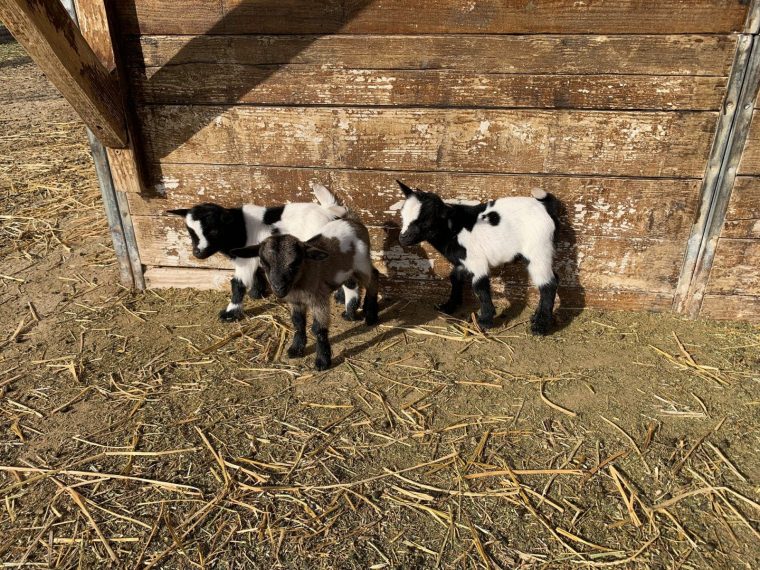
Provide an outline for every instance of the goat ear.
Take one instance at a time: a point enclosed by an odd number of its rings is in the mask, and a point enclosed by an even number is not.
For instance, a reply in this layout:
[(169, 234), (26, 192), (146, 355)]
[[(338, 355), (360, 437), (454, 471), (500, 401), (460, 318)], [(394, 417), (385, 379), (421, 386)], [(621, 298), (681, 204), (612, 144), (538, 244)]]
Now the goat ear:
[(167, 210), (166, 213), (169, 214), (184, 217), (188, 214), (190, 210), (188, 209), (175, 209), (171, 210)]
[(245, 258), (251, 258), (259, 256), (259, 252), (260, 244), (256, 244), (258, 245), (254, 245), (241, 248), (233, 249), (230, 251), (230, 255), (234, 257)]
[(399, 180), (396, 180), (396, 181), (400, 187), (404, 195), (404, 196), (408, 198), (410, 196), (414, 193), (414, 190)]
[(305, 254), (306, 258), (316, 261), (321, 261), (325, 260), (329, 256), (328, 252), (310, 245), (306, 245), (305, 250)]

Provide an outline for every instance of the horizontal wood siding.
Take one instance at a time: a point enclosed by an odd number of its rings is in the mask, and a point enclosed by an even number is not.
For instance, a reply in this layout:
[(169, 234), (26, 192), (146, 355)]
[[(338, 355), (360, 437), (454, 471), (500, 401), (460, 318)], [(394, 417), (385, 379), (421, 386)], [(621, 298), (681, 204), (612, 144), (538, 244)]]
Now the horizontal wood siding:
[(136, 99), (148, 104), (232, 104), (341, 105), (574, 108), (579, 109), (668, 109), (713, 110), (719, 109), (736, 41), (735, 37), (717, 36), (588, 35), (540, 36), (353, 36), (151, 36), (126, 40)]
[[(686, 238), (695, 213), (687, 205), (698, 190), (699, 182), (695, 180), (596, 178), (556, 176), (496, 175), (450, 173), (331, 170), (237, 166), (167, 165), (153, 172), (155, 195), (133, 194), (129, 196), (132, 214), (142, 216), (160, 216), (166, 209), (189, 207), (201, 200), (232, 206), (245, 202), (272, 204), (293, 201), (315, 201), (310, 189), (312, 183), (320, 183), (334, 190), (339, 199), (357, 213), (364, 222), (371, 225), (401, 224), (398, 212), (391, 209), (402, 197), (395, 180), (400, 179), (426, 190), (444, 190), (450, 198), (487, 201), (494, 196), (528, 196), (532, 188), (540, 187), (553, 193), (568, 206), (560, 233), (566, 233), (571, 229), (578, 234), (618, 237), (654, 237), (681, 240)], [(655, 201), (660, 207), (651, 208)]]
[(652, 33), (729, 33), (743, 30), (749, 1), (743, 0), (596, 0), (592, 2), (577, 2), (565, 0), (479, 0), (475, 2), (463, 2), (459, 0), (355, 0), (348, 2), (341, 0), (224, 0), (180, 0), (176, 2), (161, 0), (124, 0), (113, 3), (118, 11), (124, 32), (131, 34), (202, 34), (212, 30), (216, 34), (260, 33), (285, 34), (342, 32), (368, 34), (399, 33), (427, 34), (432, 33), (582, 33), (627, 34), (634, 30)]
[[(631, 292), (615, 290), (582, 290), (575, 288), (563, 288), (560, 292), (558, 305), (559, 309), (575, 309), (591, 306), (612, 310), (655, 311), (664, 311), (668, 309), (672, 300), (670, 295), (666, 294), (639, 291)], [(233, 274), (232, 270), (167, 267), (150, 267), (145, 274), (146, 283), (152, 288), (187, 287), (208, 290), (228, 290), (230, 280)], [(428, 281), (418, 280), (402, 282), (389, 280), (381, 275), (381, 297), (390, 300), (399, 299), (405, 302), (411, 297), (424, 297), (430, 300), (431, 304), (437, 299), (445, 300), (448, 290), (448, 280)], [(533, 290), (522, 287), (514, 287), (497, 280), (493, 284), (493, 289), (501, 296), (495, 301), (500, 307), (506, 302), (537, 302), (537, 295)], [(477, 306), (473, 303), (472, 310), (476, 310)]]
[(712, 112), (691, 112), (685, 113), (494, 110), (455, 109), (271, 107), (158, 106), (142, 108), (139, 113), (148, 153), (165, 163), (208, 163), (406, 170), (474, 171), (500, 173), (556, 173), (695, 178), (702, 177), (717, 115)]
[(144, 104), (220, 104), (360, 106), (415, 106), (421, 103), (434, 107), (527, 108), (619, 109), (666, 110), (719, 110), (725, 92), (726, 78), (721, 76), (617, 75), (482, 74), (474, 71), (417, 70), (322, 69), (315, 67), (278, 69), (274, 66), (219, 65), (206, 63), (172, 65), (166, 68), (131, 69), (135, 100)]
[(760, 115), (756, 101), (749, 133), (737, 176), (734, 183), (724, 223), (718, 243), (714, 260), (700, 314), (705, 317), (720, 319), (740, 319), (760, 323), (760, 175)]
[(736, 180), (730, 200), (725, 222), (721, 237), (729, 238), (760, 239), (760, 177), (748, 176), (739, 176)]
[[(403, 282), (410, 292), (446, 291), (448, 264), (428, 247), (403, 249), (398, 245), (397, 178), (449, 198), (480, 199), (527, 194), (536, 186), (556, 194), (565, 205), (558, 240), (558, 271), (566, 307), (583, 305), (660, 310), (669, 308), (698, 204), (698, 196), (740, 33), (744, 29), (748, 6), (742, 0), (597, 0), (593, 2), (500, 0), (461, 3), (450, 0), (340, 0), (177, 1), (133, 0), (113, 3), (146, 158), (146, 189), (127, 194), (149, 285), (224, 286), (229, 262), (214, 258), (202, 263), (192, 257), (181, 219), (164, 215), (164, 210), (210, 200), (229, 205), (311, 200), (310, 182), (326, 184), (371, 227), (373, 255), (385, 274), (384, 289), (391, 292)], [(500, 273), (499, 290), (510, 296), (527, 297), (525, 269), (519, 265)], [(733, 238), (746, 238), (745, 202), (737, 199)]]
[(127, 41), (128, 64), (134, 67), (157, 67), (201, 63), (249, 65), (253, 66), (270, 65), (315, 66), (330, 69), (420, 70), (439, 69), (486, 73), (561, 74), (604, 74), (725, 76), (729, 71), (736, 39), (732, 36), (680, 35), (655, 36), (651, 35), (608, 36), (604, 35), (494, 35), (460, 36), (448, 34), (422, 37), (403, 35), (357, 36), (353, 35), (305, 36), (145, 36)]
[[(606, 288), (625, 290), (669, 292), (678, 276), (679, 267), (671, 262), (680, 245), (669, 240), (649, 238), (618, 238), (603, 236), (577, 236), (575, 244), (566, 238), (559, 239), (557, 271), (562, 284), (567, 287)], [(185, 267), (230, 268), (229, 261), (219, 255), (203, 261), (192, 258), (190, 241), (182, 220), (175, 217), (147, 217), (135, 216), (133, 220), (143, 263), (150, 265)], [(370, 226), (370, 234), (373, 250), (373, 257), (382, 271), (394, 279), (435, 279), (447, 277), (451, 265), (428, 246), (404, 248), (398, 245), (398, 229)], [(526, 285), (524, 270), (519, 266), (510, 266), (500, 275), (508, 282)]]

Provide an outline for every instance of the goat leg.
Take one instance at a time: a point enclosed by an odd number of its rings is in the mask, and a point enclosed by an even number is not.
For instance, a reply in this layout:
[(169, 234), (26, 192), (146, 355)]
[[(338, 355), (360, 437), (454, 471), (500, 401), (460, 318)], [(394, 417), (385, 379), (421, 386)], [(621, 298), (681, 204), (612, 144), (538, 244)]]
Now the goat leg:
[(436, 305), (436, 310), (440, 311), (446, 314), (452, 314), (461, 306), (463, 299), (463, 292), (465, 276), (465, 272), (460, 266), (455, 266), (452, 270), (449, 277), (451, 285), (451, 290), (449, 298), (445, 303)]
[(331, 365), (332, 361), (331, 345), (329, 339), (329, 322), (330, 318), (329, 303), (313, 306), (314, 320), (312, 326), (312, 331), (316, 338), (316, 352), (315, 365), (316, 369), (320, 371), (328, 369)]
[(288, 356), (291, 358), (303, 357), (305, 351), (306, 337), (306, 310), (304, 305), (294, 303), (291, 307), (291, 317), (294, 328), (294, 336), (290, 346), (287, 351)]
[(244, 318), (242, 306), (246, 291), (246, 287), (242, 280), (236, 276), (231, 279), (231, 300), (227, 307), (219, 313), (219, 317), (222, 321), (229, 322), (241, 320)]
[(345, 320), (352, 321), (358, 320), (356, 313), (359, 303), (359, 285), (355, 279), (351, 278), (345, 282), (342, 288), (343, 294), (343, 301), (345, 304), (345, 310), (342, 314), (342, 316)]
[(480, 310), (477, 318), (477, 322), (481, 329), (486, 330), (494, 326), (495, 308), (492, 301), (490, 282), (489, 276), (480, 276), (473, 280), (473, 291), (477, 297), (480, 303)]
[(377, 269), (372, 266), (371, 274), (367, 283), (365, 286), (366, 291), (363, 306), (363, 311), (365, 323), (370, 326), (375, 324), (379, 321), (378, 312), (379, 308), (378, 303), (379, 273)]
[(546, 283), (539, 286), (540, 299), (539, 304), (531, 319), (531, 332), (535, 335), (547, 335), (552, 323), (552, 316), (557, 288), (557, 281), (556, 275)]
[(264, 271), (259, 266), (253, 274), (253, 282), (249, 294), (252, 299), (262, 299), (268, 295), (266, 278)]

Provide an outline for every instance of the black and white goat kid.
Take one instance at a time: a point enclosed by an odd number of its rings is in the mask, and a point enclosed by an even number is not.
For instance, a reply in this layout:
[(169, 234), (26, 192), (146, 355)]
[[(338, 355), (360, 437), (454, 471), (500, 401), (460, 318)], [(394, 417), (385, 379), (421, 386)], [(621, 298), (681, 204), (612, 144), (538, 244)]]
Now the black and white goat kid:
[(289, 303), (295, 334), (287, 353), (292, 358), (303, 356), (306, 342), (306, 312), (311, 309), (313, 316), (312, 332), (316, 335), (316, 355), (315, 366), (319, 370), (330, 368), (332, 356), (328, 332), (329, 327), (331, 294), (347, 281), (354, 281), (366, 289), (363, 307), (363, 316), (366, 324), (371, 325), (378, 321), (378, 271), (373, 267), (370, 256), (369, 233), (364, 225), (352, 219), (340, 219), (329, 223), (322, 228), (320, 234), (304, 242), (291, 235), (273, 235), (260, 244), (233, 250), (232, 254), (237, 257), (258, 259), (274, 294)]
[[(260, 243), (268, 237), (277, 234), (291, 234), (302, 240), (306, 240), (319, 233), (326, 224), (347, 214), (347, 209), (339, 204), (332, 193), (322, 185), (314, 184), (311, 188), (320, 203), (294, 203), (272, 207), (245, 205), (240, 208), (227, 208), (211, 203), (203, 203), (188, 209), (174, 209), (167, 212), (184, 218), (192, 242), (193, 254), (197, 259), (205, 259), (217, 253), (230, 257), (235, 269), (231, 284), (231, 299), (227, 307), (218, 314), (222, 321), (241, 320), (244, 315), (242, 307), (246, 291), (255, 299), (262, 298), (266, 293), (266, 283), (257, 258), (241, 258), (232, 254), (232, 250)], [(344, 288), (346, 308), (345, 318), (352, 319), (358, 304), (358, 291), (354, 282), (347, 282)]]
[(553, 265), (557, 202), (553, 196), (541, 190), (533, 190), (532, 197), (508, 197), (490, 201), (486, 204), (468, 205), (444, 202), (436, 193), (415, 190), (398, 181), (405, 197), (401, 206), (402, 228), (398, 243), (407, 247), (426, 240), (454, 265), (450, 275), (451, 291), (449, 299), (436, 308), (451, 315), (462, 303), (464, 281), (470, 278), (474, 292), (481, 304), (477, 322), (482, 329), (492, 328), (495, 312), (491, 296), (490, 273), (492, 269), (521, 257), (528, 261), (528, 274), (540, 293), (539, 305), (531, 319), (533, 334), (546, 335), (551, 325), (557, 285)]

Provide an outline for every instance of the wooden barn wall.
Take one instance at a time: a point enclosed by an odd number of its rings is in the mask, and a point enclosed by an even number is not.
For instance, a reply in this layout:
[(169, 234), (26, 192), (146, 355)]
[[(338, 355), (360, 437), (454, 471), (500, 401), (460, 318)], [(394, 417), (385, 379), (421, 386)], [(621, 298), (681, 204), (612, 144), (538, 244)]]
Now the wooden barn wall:
[[(127, 194), (148, 286), (224, 284), (228, 262), (214, 258), (202, 262), (192, 258), (182, 220), (164, 215), (164, 210), (210, 200), (230, 205), (311, 199), (309, 182), (321, 182), (333, 190), (371, 226), (375, 259), (393, 282), (407, 281), (415, 291), (447, 286), (447, 264), (428, 247), (404, 250), (396, 242), (398, 218), (389, 208), (400, 198), (395, 179), (454, 198), (481, 199), (506, 195), (526, 195), (536, 185), (554, 193), (567, 205), (557, 251), (563, 304), (623, 308), (670, 309), (695, 215), (703, 176), (740, 32), (744, 30), (748, 2), (740, 0), (600, 1), (580, 3), (563, 0), (408, 1), (206, 0), (123, 0), (112, 5), (145, 153), (148, 189)], [(760, 175), (760, 144), (755, 168), (746, 170), (745, 192), (737, 191), (732, 215), (743, 222), (746, 208), (757, 208), (756, 177)], [(519, 266), (502, 272), (504, 288), (525, 292), (526, 276)], [(720, 251), (731, 252), (731, 240), (757, 239), (755, 235), (726, 235)], [(713, 293), (723, 295), (720, 282), (717, 271)], [(752, 294), (752, 282), (741, 291)]]
[(713, 318), (745, 319), (754, 322), (760, 322), (760, 110), (760, 99), (755, 102), (752, 122), (731, 196), (725, 221), (720, 236), (702, 307), (701, 315)]

